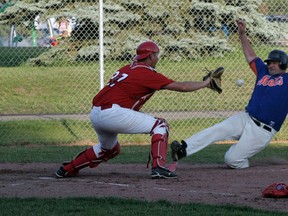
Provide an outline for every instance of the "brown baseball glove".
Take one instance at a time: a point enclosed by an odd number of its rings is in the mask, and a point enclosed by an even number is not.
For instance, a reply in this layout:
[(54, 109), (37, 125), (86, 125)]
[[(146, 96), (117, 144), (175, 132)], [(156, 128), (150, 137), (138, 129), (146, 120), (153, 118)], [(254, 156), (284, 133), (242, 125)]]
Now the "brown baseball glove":
[(210, 86), (209, 88), (213, 90), (218, 92), (220, 94), (222, 93), (221, 78), (222, 75), (224, 71), (224, 67), (218, 67), (217, 69), (210, 71), (206, 68), (206, 69), (208, 72), (208, 74), (207, 75), (203, 77), (203, 81), (207, 80), (210, 76), (211, 80), (210, 82)]

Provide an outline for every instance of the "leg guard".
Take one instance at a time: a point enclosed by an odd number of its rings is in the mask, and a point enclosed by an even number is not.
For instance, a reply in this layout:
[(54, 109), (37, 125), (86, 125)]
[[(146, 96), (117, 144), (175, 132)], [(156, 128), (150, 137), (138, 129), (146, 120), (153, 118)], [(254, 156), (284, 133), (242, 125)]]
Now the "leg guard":
[(71, 176), (74, 176), (78, 174), (79, 170), (88, 166), (93, 167), (95, 167), (102, 161), (97, 158), (92, 146), (89, 148), (79, 153), (73, 160), (68, 163), (63, 163), (64, 167), (63, 165), (64, 170), (68, 172)]
[(99, 159), (101, 159), (101, 161), (105, 161), (104, 162), (109, 160), (115, 157), (120, 154), (120, 145), (118, 142), (115, 147), (112, 149), (111, 150), (107, 149), (101, 148), (101, 152), (99, 154)]
[(97, 157), (94, 151), (93, 147), (91, 147), (79, 153), (71, 162), (64, 164), (63, 165), (64, 170), (69, 173), (70, 176), (74, 176), (77, 175), (80, 169), (84, 168), (89, 166), (90, 168), (97, 167), (102, 161), (106, 161), (113, 158), (119, 154), (120, 152), (120, 146), (118, 142), (117, 145), (111, 150), (109, 150), (101, 148), (101, 152), (99, 153), (99, 157)]
[(156, 134), (152, 136), (151, 156), (152, 160), (152, 168), (160, 167), (165, 169), (167, 151), (168, 147), (168, 135), (166, 134)]

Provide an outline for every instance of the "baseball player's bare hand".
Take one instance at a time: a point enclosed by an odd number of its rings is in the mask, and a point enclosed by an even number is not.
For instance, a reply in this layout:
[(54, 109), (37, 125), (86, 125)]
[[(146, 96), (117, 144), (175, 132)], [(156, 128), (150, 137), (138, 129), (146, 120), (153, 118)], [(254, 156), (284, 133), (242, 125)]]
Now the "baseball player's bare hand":
[(240, 35), (243, 34), (245, 34), (246, 28), (245, 21), (240, 19), (238, 19), (237, 22), (238, 27), (238, 31)]

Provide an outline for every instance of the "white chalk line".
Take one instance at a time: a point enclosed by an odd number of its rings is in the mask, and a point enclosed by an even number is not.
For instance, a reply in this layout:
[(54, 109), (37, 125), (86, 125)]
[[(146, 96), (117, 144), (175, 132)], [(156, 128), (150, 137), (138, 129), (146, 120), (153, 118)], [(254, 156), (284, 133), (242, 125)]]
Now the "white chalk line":
[[(183, 191), (185, 192), (192, 193), (203, 194), (207, 194), (221, 196), (236, 197), (237, 195), (232, 193), (220, 192), (203, 191), (195, 190), (190, 190), (188, 191)], [(130, 188), (135, 188), (137, 187), (136, 185), (126, 184), (122, 184), (109, 182), (93, 181), (93, 183), (101, 184), (106, 185), (107, 185)], [(160, 187), (144, 188), (146, 187), (139, 187), (140, 188), (143, 190), (151, 190), (156, 191), (154, 190), (163, 191), (173, 191), (173, 189)], [(179, 192), (178, 190), (177, 192)]]
[[(199, 190), (186, 190), (185, 193), (198, 194), (207, 194), (219, 196), (232, 197), (241, 196), (232, 193), (222, 192), (203, 191)], [(94, 181), (93, 182), (93, 183), (112, 186), (118, 187), (133, 188), (137, 188), (137, 185), (118, 183), (112, 182)], [(140, 189), (148, 191), (148, 190), (159, 191), (173, 191), (173, 189), (160, 187), (144, 188), (146, 187), (139, 187)], [(49, 177), (41, 176), (43, 177), (38, 177), (37, 180), (57, 180), (57, 179), (53, 177)], [(13, 187), (18, 186), (22, 186), (26, 183), (12, 183), (14, 184), (11, 184), (9, 185)], [(87, 181), (85, 180), (83, 179), (83, 181)], [(176, 191), (179, 192), (181, 191)]]

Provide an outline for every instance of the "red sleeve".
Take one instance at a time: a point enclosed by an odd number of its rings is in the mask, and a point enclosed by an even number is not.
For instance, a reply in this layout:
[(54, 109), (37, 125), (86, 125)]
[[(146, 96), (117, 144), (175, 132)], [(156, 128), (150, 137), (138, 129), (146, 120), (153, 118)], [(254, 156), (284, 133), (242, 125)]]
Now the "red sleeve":
[(148, 70), (144, 72), (146, 73), (141, 73), (141, 77), (140, 79), (142, 80), (141, 84), (146, 87), (151, 89), (158, 90), (162, 89), (165, 86), (175, 81), (173, 80), (168, 78), (162, 74), (160, 73), (155, 72), (155, 71)]

